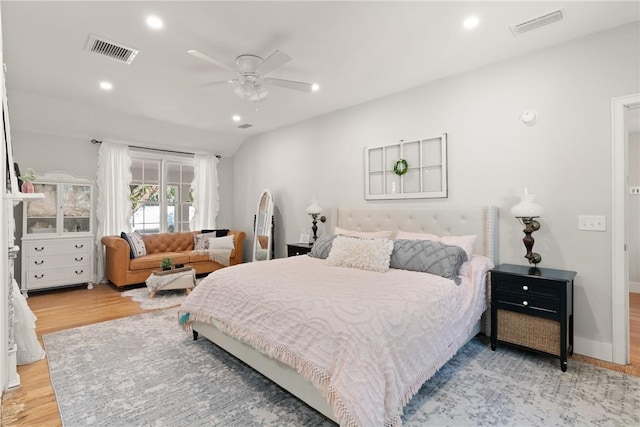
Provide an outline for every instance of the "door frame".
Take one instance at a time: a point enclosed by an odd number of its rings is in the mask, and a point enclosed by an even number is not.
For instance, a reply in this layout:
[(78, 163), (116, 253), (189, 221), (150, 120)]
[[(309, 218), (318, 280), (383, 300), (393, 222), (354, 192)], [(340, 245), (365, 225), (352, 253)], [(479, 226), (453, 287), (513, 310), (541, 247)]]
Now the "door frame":
[(632, 105), (640, 103), (640, 93), (612, 98), (611, 103), (612, 161), (612, 218), (611, 222), (612, 242), (612, 363), (626, 365), (630, 362), (629, 323), (629, 288), (628, 265), (628, 253), (626, 249), (627, 213), (627, 163), (628, 141), (625, 123), (625, 109)]

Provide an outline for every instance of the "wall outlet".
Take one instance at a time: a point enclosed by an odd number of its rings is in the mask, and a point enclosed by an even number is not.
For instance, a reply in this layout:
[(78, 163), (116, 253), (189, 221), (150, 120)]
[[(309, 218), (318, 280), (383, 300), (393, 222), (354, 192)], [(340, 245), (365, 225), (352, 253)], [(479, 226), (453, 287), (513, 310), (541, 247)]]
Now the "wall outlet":
[(606, 231), (606, 216), (586, 215), (580, 215), (578, 219), (578, 229), (588, 231)]
[(630, 186), (629, 189), (629, 194), (632, 195), (640, 195), (640, 186)]

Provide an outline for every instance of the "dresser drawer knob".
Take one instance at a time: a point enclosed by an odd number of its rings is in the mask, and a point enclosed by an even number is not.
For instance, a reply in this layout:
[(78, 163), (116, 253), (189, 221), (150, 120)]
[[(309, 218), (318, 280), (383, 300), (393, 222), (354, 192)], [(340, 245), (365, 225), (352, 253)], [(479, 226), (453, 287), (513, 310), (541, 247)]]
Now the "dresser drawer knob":
[(37, 274), (33, 276), (37, 279), (40, 279), (44, 277), (44, 274)]
[(78, 274), (78, 275), (83, 273), (83, 270), (77, 271), (79, 270), (75, 270), (75, 273)]
[(80, 249), (84, 247), (84, 245), (82, 244), (75, 244), (75, 247), (78, 249)]
[(529, 290), (528, 289), (528, 286), (526, 285), (525, 285), (521, 288), (525, 291)]
[(36, 261), (38, 260), (34, 261), (34, 264), (37, 265), (42, 265), (44, 262), (44, 260), (42, 260)]
[(523, 303), (523, 306), (527, 306), (528, 304), (528, 302), (527, 301), (523, 301), (522, 305)]
[(44, 250), (44, 247), (34, 247), (34, 250), (39, 252)]
[(75, 257), (75, 261), (79, 261), (78, 262), (83, 260), (83, 257)]

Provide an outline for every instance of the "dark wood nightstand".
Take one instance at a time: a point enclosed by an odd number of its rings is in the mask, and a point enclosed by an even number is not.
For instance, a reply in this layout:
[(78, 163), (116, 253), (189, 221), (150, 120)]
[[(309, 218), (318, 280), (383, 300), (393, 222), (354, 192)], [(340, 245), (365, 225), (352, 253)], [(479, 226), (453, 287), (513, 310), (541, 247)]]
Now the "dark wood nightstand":
[(567, 355), (573, 354), (573, 280), (577, 272), (507, 264), (502, 264), (491, 271), (491, 349), (495, 351), (497, 341), (505, 342), (559, 356), (563, 373), (567, 368)]
[(291, 244), (287, 244), (287, 255), (288, 257), (308, 254), (311, 250), (313, 246), (312, 244), (298, 243), (289, 243)]

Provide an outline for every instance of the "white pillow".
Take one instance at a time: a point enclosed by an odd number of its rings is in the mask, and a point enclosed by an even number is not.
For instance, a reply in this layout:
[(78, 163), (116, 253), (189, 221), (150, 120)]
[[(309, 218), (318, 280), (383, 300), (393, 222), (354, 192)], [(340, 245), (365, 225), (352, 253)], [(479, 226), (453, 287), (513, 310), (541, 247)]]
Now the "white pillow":
[(380, 272), (384, 272), (389, 271), (390, 257), (394, 247), (393, 241), (385, 238), (365, 239), (356, 238), (338, 235), (333, 241), (332, 248), (327, 259), (327, 265), (345, 267)]
[(425, 233), (407, 232), (399, 230), (395, 238), (397, 240), (424, 240), (437, 241), (439, 240), (439, 236), (433, 234)]
[(234, 250), (235, 246), (234, 245), (233, 235), (222, 237), (213, 237), (209, 239), (209, 250), (216, 249), (229, 249)]
[(334, 234), (338, 235), (342, 235), (350, 237), (354, 237), (366, 239), (381, 238), (390, 238), (392, 234), (392, 230), (387, 230), (372, 232), (356, 231), (344, 229), (339, 227), (335, 227)]

